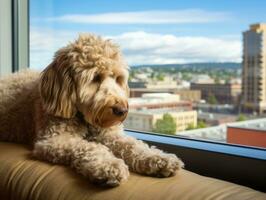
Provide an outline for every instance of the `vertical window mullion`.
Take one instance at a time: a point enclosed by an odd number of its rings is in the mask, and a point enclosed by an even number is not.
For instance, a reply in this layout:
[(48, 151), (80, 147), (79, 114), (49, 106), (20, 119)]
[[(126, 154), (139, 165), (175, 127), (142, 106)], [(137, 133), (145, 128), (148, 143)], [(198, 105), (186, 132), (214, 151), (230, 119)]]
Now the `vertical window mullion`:
[(25, 68), (29, 67), (29, 4), (28, 0), (12, 0), (12, 8), (13, 18), (12, 22), (13, 28), (13, 63), (12, 71), (14, 72), (19, 70)]

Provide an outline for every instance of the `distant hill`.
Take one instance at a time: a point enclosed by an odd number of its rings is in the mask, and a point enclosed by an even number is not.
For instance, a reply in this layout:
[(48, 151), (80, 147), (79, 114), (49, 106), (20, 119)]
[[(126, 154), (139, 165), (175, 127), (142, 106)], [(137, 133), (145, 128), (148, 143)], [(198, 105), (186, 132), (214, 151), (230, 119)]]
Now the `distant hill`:
[(173, 68), (180, 69), (189, 68), (206, 69), (211, 69), (209, 68), (218, 69), (241, 69), (241, 63), (227, 62), (222, 63), (218, 62), (217, 63), (213, 62), (209, 62), (211, 63), (196, 63), (178, 64), (157, 64), (143, 65), (139, 65), (133, 66), (131, 67), (138, 68), (144, 68), (148, 67), (155, 68)]

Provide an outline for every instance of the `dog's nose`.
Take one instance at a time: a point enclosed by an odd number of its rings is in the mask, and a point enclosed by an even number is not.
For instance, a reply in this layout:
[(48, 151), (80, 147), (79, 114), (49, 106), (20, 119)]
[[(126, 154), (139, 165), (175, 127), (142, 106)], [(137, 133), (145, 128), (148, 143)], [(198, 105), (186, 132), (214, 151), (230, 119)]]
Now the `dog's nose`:
[(128, 111), (128, 109), (123, 107), (116, 106), (115, 105), (112, 109), (114, 115), (118, 116), (122, 116), (126, 114)]

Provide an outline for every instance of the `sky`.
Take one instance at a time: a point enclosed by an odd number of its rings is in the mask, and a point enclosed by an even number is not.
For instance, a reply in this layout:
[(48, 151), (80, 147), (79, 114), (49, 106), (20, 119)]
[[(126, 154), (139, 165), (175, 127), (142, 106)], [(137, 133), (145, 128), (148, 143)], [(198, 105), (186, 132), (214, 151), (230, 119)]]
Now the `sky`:
[(119, 44), (127, 62), (130, 65), (187, 63), (198, 62), (241, 62), (242, 48), (242, 32), (248, 29), (250, 24), (261, 22), (266, 22), (266, 0), (222, 0), (218, 1), (210, 0), (133, 0), (99, 0), (95, 1), (87, 0), (30, 0), (30, 67), (36, 69), (43, 69), (51, 62), (54, 53), (57, 49), (66, 45), (78, 37), (78, 34), (88, 32), (97, 34), (110, 39)]

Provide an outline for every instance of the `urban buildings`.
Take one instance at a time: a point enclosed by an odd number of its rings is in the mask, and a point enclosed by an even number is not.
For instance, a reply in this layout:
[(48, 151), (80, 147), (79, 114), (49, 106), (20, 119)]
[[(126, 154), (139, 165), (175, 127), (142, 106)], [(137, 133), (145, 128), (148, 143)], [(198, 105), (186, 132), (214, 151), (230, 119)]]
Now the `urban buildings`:
[(260, 113), (266, 112), (266, 24), (252, 24), (249, 30), (243, 33), (243, 64), (242, 69), (243, 67), (242, 78), (242, 99), (241, 103), (244, 111), (254, 111)]
[(266, 148), (266, 119), (261, 119), (247, 120), (248, 121), (238, 122), (228, 123), (217, 126), (199, 129), (178, 132), (176, 135), (188, 138), (211, 140), (211, 141), (226, 142), (231, 144), (246, 145), (246, 146), (261, 147)]
[(220, 84), (212, 83), (208, 84), (204, 83), (191, 83), (191, 90), (200, 90), (201, 92), (202, 99), (208, 100), (208, 99), (212, 94), (216, 98), (218, 102), (216, 103), (227, 104), (238, 104), (239, 100), (239, 96), (241, 93), (241, 84), (239, 83), (230, 83)]
[(171, 115), (175, 120), (176, 122), (177, 132), (186, 130), (186, 128), (190, 125), (197, 126), (197, 112), (192, 110), (190, 110), (165, 108), (163, 109), (152, 109), (130, 110), (129, 112), (127, 118), (124, 123), (125, 127), (128, 129), (132, 129), (151, 132), (153, 129), (157, 120), (162, 119), (164, 114), (167, 113)]
[(207, 126), (215, 126), (231, 122), (235, 122), (236, 121), (238, 117), (237, 115), (227, 114), (215, 113), (205, 112), (199, 111), (198, 114), (198, 120), (205, 122)]
[(161, 80), (154, 80), (150, 78), (143, 76), (145, 77), (137, 77), (139, 78), (132, 81), (128, 81), (130, 82), (128, 83), (130, 88), (147, 88), (151, 89), (162, 88), (170, 88), (174, 89), (178, 87), (177, 83), (174, 79), (174, 78), (170, 76), (166, 76)]
[(152, 106), (158, 105), (157, 106), (158, 108), (162, 108), (163, 106), (161, 105), (170, 105), (180, 103), (180, 99), (179, 95), (175, 95), (168, 93), (145, 93), (140, 96), (142, 97), (138, 97), (130, 98), (129, 101), (129, 105), (130, 109), (135, 109), (152, 108), (157, 108)]
[(209, 140), (219, 142), (226, 142), (227, 132), (226, 134), (227, 129), (226, 125), (219, 125), (219, 126), (203, 128), (199, 129), (189, 130), (179, 132), (175, 135), (179, 136), (196, 139), (203, 140)]
[[(135, 88), (130, 87), (130, 97), (133, 98), (138, 97), (142, 97), (143, 94), (148, 93), (169, 93), (173, 94), (178, 90), (175, 88), (151, 88), (141, 87), (137, 88), (139, 87), (133, 87)], [(133, 84), (131, 83), (131, 85), (135, 85)]]
[(129, 98), (129, 107), (131, 110), (134, 109), (142, 109), (163, 108), (167, 108), (180, 107), (185, 109), (192, 110), (192, 103), (188, 101), (180, 101), (180, 96), (176, 94), (166, 93), (144, 93), (139, 97)]
[(192, 103), (188, 101), (180, 101), (180, 96), (176, 94), (164, 93), (144, 93), (141, 97), (135, 98), (129, 98), (129, 112), (126, 120), (124, 123), (125, 127), (129, 129), (134, 129), (144, 131), (152, 131), (157, 120), (162, 119), (164, 114), (168, 113), (176, 120), (177, 131), (183, 131), (190, 125), (197, 126), (197, 111), (192, 111)]
[(140, 97), (145, 93), (166, 93), (177, 94), (180, 96), (180, 100), (195, 102), (199, 102), (201, 99), (201, 91), (199, 90), (182, 89), (174, 88), (131, 88), (130, 91), (130, 97)]
[(214, 79), (212, 79), (209, 75), (205, 74), (197, 74), (199, 75), (194, 75), (191, 81), (191, 82), (201, 84), (211, 84), (215, 83)]
[[(255, 111), (261, 114), (266, 111), (266, 24), (255, 24), (250, 26), (249, 30), (243, 33), (243, 50), (242, 77), (240, 68), (237, 66), (238, 71), (230, 67), (224, 67), (224, 71), (214, 70), (210, 73), (194, 69), (190, 71), (183, 69), (173, 74), (171, 69), (166, 70), (161, 68), (159, 73), (153, 68), (145, 69), (141, 69), (145, 74), (135, 76), (137, 80), (129, 83), (131, 90), (130, 110), (126, 124), (127, 128), (145, 131), (152, 131), (154, 125), (158, 119), (162, 118), (165, 113), (171, 114), (176, 120), (178, 129), (177, 134), (186, 137), (213, 140), (237, 144), (264, 147), (266, 131), (263, 127), (263, 122), (259, 120), (248, 120), (244, 122), (235, 122), (240, 118), (239, 111)], [(190, 120), (194, 119), (192, 112), (194, 108), (196, 113), (196, 121), (205, 122), (206, 125), (211, 127), (186, 131), (187, 125), (195, 124), (195, 122)], [(189, 81), (189, 87), (178, 87), (182, 81)], [(244, 119), (256, 118), (256, 115), (246, 115)], [(165, 77), (161, 80), (155, 78), (158, 74), (162, 74)], [(155, 77), (150, 75), (155, 73)], [(239, 110), (240, 106), (244, 109)]]
[(232, 124), (227, 127), (227, 143), (244, 145), (251, 146), (261, 147), (266, 148), (266, 119), (258, 119), (254, 120), (251, 120), (243, 122), (237, 123)]
[(201, 95), (201, 91), (199, 90), (183, 89), (179, 89), (181, 90), (174, 91), (176, 92), (174, 93), (179, 95), (181, 100), (194, 102), (196, 103), (200, 102), (201, 98), (202, 98)]
[(207, 112), (212, 113), (229, 114), (238, 114), (238, 110), (239, 111), (236, 107), (237, 106), (226, 104), (214, 104), (216, 105), (205, 103), (196, 103), (198, 104), (194, 104), (193, 108), (194, 108), (199, 112)]

